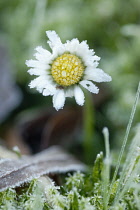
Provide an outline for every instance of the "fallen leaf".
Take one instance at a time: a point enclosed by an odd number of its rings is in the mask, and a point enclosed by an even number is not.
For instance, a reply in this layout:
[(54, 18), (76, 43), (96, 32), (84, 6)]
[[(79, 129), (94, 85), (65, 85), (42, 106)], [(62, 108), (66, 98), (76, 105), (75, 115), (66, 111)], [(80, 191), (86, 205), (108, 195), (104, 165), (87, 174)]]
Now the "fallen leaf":
[(86, 168), (84, 164), (77, 160), (71, 155), (64, 151), (61, 147), (55, 146), (52, 147), (37, 154), (32, 156), (22, 156), (22, 158), (17, 160), (11, 159), (1, 159), (0, 162), (0, 191), (6, 190), (6, 189), (20, 186), (24, 183), (31, 181), (33, 179), (38, 178), (43, 175), (51, 173), (62, 173), (70, 171), (81, 170), (83, 171)]

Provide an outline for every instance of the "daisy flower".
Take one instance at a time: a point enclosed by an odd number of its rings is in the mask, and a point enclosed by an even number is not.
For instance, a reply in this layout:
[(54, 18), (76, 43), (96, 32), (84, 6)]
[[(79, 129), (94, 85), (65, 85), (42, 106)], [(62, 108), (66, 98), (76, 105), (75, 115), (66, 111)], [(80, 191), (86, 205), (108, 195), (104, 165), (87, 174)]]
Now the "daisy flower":
[(37, 52), (35, 54), (36, 60), (27, 60), (26, 65), (31, 68), (27, 71), (32, 75), (38, 76), (37, 78), (31, 81), (30, 85), (29, 83), (30, 88), (35, 88), (41, 93), (45, 96), (49, 96), (49, 95), (53, 96), (53, 105), (56, 110), (62, 109), (65, 103), (66, 97), (75, 97), (76, 103), (82, 106), (84, 103), (85, 98), (82, 89), (82, 87), (95, 94), (97, 94), (99, 91), (98, 87), (92, 82), (107, 82), (111, 81), (111, 77), (102, 70), (97, 68), (100, 57), (96, 56), (94, 50), (90, 49), (86, 41), (79, 42), (76, 38), (63, 44), (58, 36), (55, 31), (45, 31), (49, 39), (48, 43), (53, 52), (50, 52), (40, 46), (39, 45), (36, 49)]

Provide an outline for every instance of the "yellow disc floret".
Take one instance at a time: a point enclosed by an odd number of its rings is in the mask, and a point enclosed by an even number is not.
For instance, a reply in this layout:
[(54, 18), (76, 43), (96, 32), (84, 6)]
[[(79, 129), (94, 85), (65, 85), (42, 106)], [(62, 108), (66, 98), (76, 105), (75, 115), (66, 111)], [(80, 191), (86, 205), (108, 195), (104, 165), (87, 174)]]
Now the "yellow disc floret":
[(56, 58), (52, 64), (51, 75), (52, 73), (53, 78), (58, 85), (65, 86), (69, 86), (75, 84), (79, 82), (83, 74), (84, 70), (84, 65), (82, 63), (81, 59), (76, 56), (75, 55), (66, 53)]

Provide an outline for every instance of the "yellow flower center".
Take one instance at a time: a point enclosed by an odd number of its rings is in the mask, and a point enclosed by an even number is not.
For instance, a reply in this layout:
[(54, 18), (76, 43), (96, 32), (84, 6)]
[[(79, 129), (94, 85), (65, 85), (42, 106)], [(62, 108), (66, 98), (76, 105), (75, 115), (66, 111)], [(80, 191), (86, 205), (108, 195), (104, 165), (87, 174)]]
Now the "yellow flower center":
[(53, 63), (52, 66), (51, 72), (54, 80), (56, 81), (56, 83), (62, 86), (69, 86), (75, 84), (80, 81), (81, 78), (83, 74), (84, 70), (84, 65), (82, 63), (81, 59), (80, 59), (76, 56), (75, 55), (66, 53), (56, 58)]

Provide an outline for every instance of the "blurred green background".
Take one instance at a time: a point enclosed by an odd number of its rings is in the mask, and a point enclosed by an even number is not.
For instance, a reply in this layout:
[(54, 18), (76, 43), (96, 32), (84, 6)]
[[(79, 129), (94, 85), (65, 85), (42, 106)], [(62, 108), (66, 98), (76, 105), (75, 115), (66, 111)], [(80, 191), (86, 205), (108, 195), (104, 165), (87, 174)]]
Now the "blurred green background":
[[(127, 125), (134, 100), (140, 76), (140, 0), (134, 0), (55, 0), (11, 0), (1, 0), (0, 3), (0, 70), (1, 74), (0, 79), (0, 129), (1, 143), (9, 147), (11, 147), (16, 144), (20, 147), (23, 153), (27, 153), (31, 152), (35, 153), (53, 144), (61, 144), (82, 159), (84, 147), (87, 152), (92, 147), (92, 152), (89, 152), (88, 159), (93, 160), (95, 156), (100, 150), (104, 150), (104, 143), (102, 133), (103, 126), (108, 126), (110, 133), (110, 141), (112, 149), (119, 149), (123, 139), (125, 129)], [(81, 41), (86, 39), (90, 47), (94, 49), (96, 53), (101, 59), (99, 67), (112, 76), (112, 82), (98, 85), (100, 88), (100, 94), (93, 96), (86, 95), (87, 99), (84, 108), (78, 107), (73, 99), (68, 99), (63, 111), (62, 109), (59, 113), (53, 109), (50, 97), (44, 97), (35, 90), (29, 90), (28, 83), (34, 78), (28, 74), (25, 60), (33, 58), (34, 50), (36, 46), (41, 45), (45, 48), (49, 49), (47, 43), (46, 30), (55, 30), (59, 35), (63, 43), (76, 37)], [(140, 105), (139, 103), (135, 117), (134, 124), (140, 121)]]

